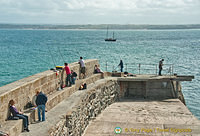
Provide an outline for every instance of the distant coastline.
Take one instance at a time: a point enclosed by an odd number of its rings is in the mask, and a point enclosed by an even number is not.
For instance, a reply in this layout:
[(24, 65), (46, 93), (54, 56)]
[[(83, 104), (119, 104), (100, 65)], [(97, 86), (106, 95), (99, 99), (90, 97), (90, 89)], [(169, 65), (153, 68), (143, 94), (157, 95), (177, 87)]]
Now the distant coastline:
[(66, 25), (42, 24), (0, 24), (0, 29), (28, 29), (32, 30), (39, 29), (80, 29), (97, 29), (101, 30), (102, 29), (106, 29), (108, 25), (110, 29), (117, 29), (121, 30), (126, 29), (124, 30), (133, 29), (138, 29), (151, 30), (155, 30), (176, 29), (200, 29), (200, 24), (191, 24), (173, 25), (142, 25), (128, 24), (124, 25), (118, 24), (102, 24), (94, 25), (90, 24), (82, 25)]

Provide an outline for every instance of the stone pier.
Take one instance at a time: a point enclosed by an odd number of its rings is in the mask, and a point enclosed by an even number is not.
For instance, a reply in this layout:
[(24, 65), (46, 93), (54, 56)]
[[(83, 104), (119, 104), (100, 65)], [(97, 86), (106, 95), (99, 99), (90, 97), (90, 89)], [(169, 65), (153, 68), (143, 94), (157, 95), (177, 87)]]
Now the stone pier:
[[(47, 136), (77, 136), (81, 135), (88, 136), (98, 135), (96, 136), (125, 135), (196, 135), (200, 134), (200, 121), (187, 109), (181, 88), (181, 81), (192, 81), (193, 76), (168, 76), (146, 75), (135, 75), (124, 77), (124, 73), (116, 73), (104, 72), (104, 75), (100, 74), (94, 74), (94, 65), (99, 65), (98, 60), (86, 60), (86, 68), (87, 78), (76, 80), (76, 84), (71, 87), (67, 87), (60, 91), (59, 87), (64, 84), (63, 80), (66, 78), (65, 72), (61, 71), (59, 73), (51, 71), (43, 72), (10, 84), (0, 88), (1, 107), (0, 112), (0, 131), (7, 133), (11, 136), (34, 136), (38, 135)], [(46, 106), (48, 110), (45, 122), (37, 122), (37, 111), (31, 109), (25, 109), (26, 104), (30, 101), (36, 90), (43, 90), (48, 96), (48, 101)], [(30, 132), (22, 132), (22, 120), (6, 120), (8, 115), (8, 100), (13, 99), (18, 103), (17, 108), (26, 111), (31, 123), (30, 126)], [(80, 68), (79, 64), (77, 62), (70, 64), (70, 67), (79, 74)], [(87, 89), (83, 90), (78, 90), (78, 89), (82, 83), (87, 83)]]

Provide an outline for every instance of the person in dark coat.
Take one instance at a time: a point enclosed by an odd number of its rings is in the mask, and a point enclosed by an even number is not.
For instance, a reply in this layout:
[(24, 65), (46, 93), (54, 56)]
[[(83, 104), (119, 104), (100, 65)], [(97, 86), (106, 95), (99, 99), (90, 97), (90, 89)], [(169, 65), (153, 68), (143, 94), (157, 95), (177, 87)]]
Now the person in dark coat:
[(14, 104), (15, 104), (15, 102), (13, 99), (9, 101), (9, 104), (10, 108), (9, 106), (10, 112), (11, 112), (13, 117), (18, 117), (19, 119), (23, 119), (23, 122), (24, 130), (26, 130), (28, 133), (29, 131), (28, 127), (29, 123), (28, 116), (23, 114), (23, 112), (18, 111)]
[(118, 66), (120, 66), (120, 71), (123, 72), (123, 61), (121, 59), (120, 62)]
[(71, 78), (72, 84), (76, 84), (75, 83), (77, 77), (77, 73), (72, 70), (71, 71)]
[(38, 118), (40, 122), (41, 120), (41, 110), (42, 112), (42, 121), (45, 121), (45, 105), (47, 101), (47, 96), (41, 92), (37, 95), (36, 102), (36, 104), (38, 108)]
[(163, 59), (159, 61), (159, 75), (161, 76), (162, 75), (161, 72), (163, 68), (162, 69), (164, 59)]

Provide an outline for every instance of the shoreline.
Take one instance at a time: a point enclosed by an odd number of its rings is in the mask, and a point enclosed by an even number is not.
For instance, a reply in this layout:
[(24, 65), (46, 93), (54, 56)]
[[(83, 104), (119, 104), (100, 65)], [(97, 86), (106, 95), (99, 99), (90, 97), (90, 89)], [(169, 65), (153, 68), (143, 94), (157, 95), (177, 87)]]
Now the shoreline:
[(100, 24), (94, 25), (90, 24), (78, 25), (65, 25), (47, 24), (6, 24), (0, 23), (0, 30), (3, 29), (22, 29), (39, 30), (73, 30), (71, 29), (80, 30), (106, 30), (107, 26), (109, 29), (116, 30), (166, 30), (183, 29), (200, 29), (200, 24), (189, 24), (165, 25), (154, 25), (148, 24), (150, 25), (144, 24), (140, 25), (130, 24)]

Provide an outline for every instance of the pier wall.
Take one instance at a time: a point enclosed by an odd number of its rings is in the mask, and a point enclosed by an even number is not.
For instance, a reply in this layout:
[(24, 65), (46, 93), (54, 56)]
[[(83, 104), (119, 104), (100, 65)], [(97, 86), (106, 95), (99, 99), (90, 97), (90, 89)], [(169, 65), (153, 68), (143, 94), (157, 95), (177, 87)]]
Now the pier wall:
[(89, 89), (87, 89), (86, 93), (81, 97), (78, 104), (65, 115), (65, 118), (61, 119), (56, 125), (49, 130), (47, 135), (52, 136), (60, 135), (64, 135), (75, 136), (82, 135), (85, 129), (89, 123), (89, 121), (93, 119), (99, 114), (107, 107), (114, 102), (119, 99), (119, 92), (120, 88), (118, 83), (117, 80), (106, 80), (105, 78), (104, 82), (102, 82)]
[(180, 82), (168, 80), (146, 80), (138, 81), (132, 80), (133, 78), (127, 82), (127, 78), (119, 77), (113, 77), (112, 80), (105, 79), (105, 83), (99, 84), (88, 90), (86, 94), (81, 98), (80, 99), (79, 103), (69, 112), (53, 127), (48, 131), (50, 136), (59, 135), (66, 135), (70, 136), (77, 135), (81, 135), (83, 134), (85, 129), (88, 125), (90, 121), (96, 118), (98, 114), (99, 114), (106, 108), (111, 104), (117, 102), (119, 99), (129, 97), (138, 99), (139, 98), (146, 98), (143, 100), (150, 98), (154, 100), (159, 99), (169, 99), (178, 98), (178, 90), (174, 89), (174, 87), (180, 89)]
[[(37, 90), (42, 91), (47, 95), (49, 99), (46, 105), (47, 109), (53, 112), (57, 105), (62, 101), (67, 100), (67, 101), (72, 100), (73, 105), (70, 108), (69, 103), (67, 105), (68, 109), (62, 108), (63, 114), (57, 113), (60, 117), (50, 126), (46, 123), (44, 132), (41, 134), (46, 135), (82, 135), (89, 122), (89, 121), (95, 118), (99, 114), (107, 107), (121, 98), (130, 97), (131, 99), (138, 98), (144, 98), (161, 99), (171, 99), (175, 98), (184, 99), (181, 90), (181, 86), (179, 80), (181, 80), (180, 77), (174, 76), (174, 77), (151, 75), (135, 75), (132, 77), (124, 77), (123, 73), (116, 73), (104, 72), (104, 74), (94, 74), (94, 66), (95, 64), (99, 65), (98, 60), (86, 60), (86, 73), (87, 77), (85, 79), (77, 80), (75, 85), (71, 87), (65, 87), (63, 91), (58, 91), (59, 87), (64, 85), (66, 75), (64, 71), (57, 72), (49, 70), (23, 79), (2, 87), (0, 87), (0, 127), (1, 129), (1, 124), (11, 122), (11, 127), (15, 125), (11, 131), (9, 129), (9, 134), (12, 136), (20, 134), (22, 129), (22, 120), (14, 121), (9, 121), (5, 121), (8, 116), (8, 103), (10, 99), (14, 99), (16, 102), (16, 107), (22, 111), (24, 110), (27, 103), (31, 101), (32, 98)], [(80, 77), (80, 65), (76, 62), (69, 64), (70, 68), (74, 70)], [(90, 86), (85, 90), (78, 91), (78, 89), (83, 82)], [(36, 129), (36, 131), (31, 131), (34, 133), (42, 133)], [(75, 93), (81, 94), (74, 97), (73, 94), (77, 94)], [(4, 125), (4, 127), (8, 127), (8, 125)], [(104, 78), (101, 77), (104, 75)]]
[(123, 97), (128, 97), (143, 98), (162, 99), (175, 98), (179, 98), (184, 104), (184, 98), (181, 91), (181, 85), (179, 81), (163, 80), (152, 80), (134, 81), (127, 81), (126, 78), (123, 82), (123, 80), (120, 80), (120, 96)]
[[(7, 85), (0, 87), (0, 125), (4, 123), (7, 119), (9, 114), (8, 105), (9, 102), (12, 98), (16, 103), (16, 107), (21, 111), (23, 111), (28, 103), (30, 102), (35, 94), (36, 91), (41, 91), (47, 95), (47, 96), (50, 95), (57, 90), (60, 86), (65, 84), (65, 79), (66, 75), (64, 71), (56, 72), (49, 70), (48, 71), (42, 72), (26, 78), (17, 81)], [(89, 76), (93, 75), (94, 69), (94, 65), (96, 64), (100, 65), (99, 64), (98, 60), (94, 59), (90, 59), (92, 60), (87, 60), (85, 61), (86, 67), (86, 75)], [(80, 74), (80, 66), (77, 61), (73, 63), (69, 64), (69, 67), (75, 71), (79, 76)]]

